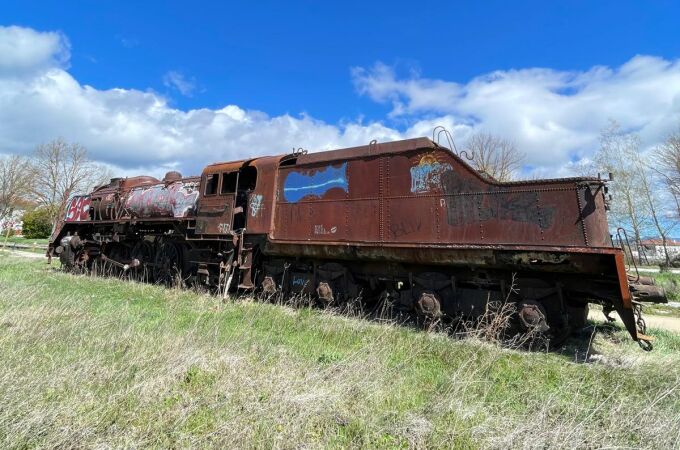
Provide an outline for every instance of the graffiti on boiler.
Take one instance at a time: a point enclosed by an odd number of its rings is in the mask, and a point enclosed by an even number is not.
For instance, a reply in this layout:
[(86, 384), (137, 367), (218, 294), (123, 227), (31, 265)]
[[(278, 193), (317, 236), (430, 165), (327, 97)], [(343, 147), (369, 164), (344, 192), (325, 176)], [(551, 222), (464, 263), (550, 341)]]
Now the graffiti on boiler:
[(181, 217), (185, 217), (191, 214), (195, 209), (199, 194), (198, 183), (189, 183), (177, 182), (169, 185), (160, 184), (142, 188), (133, 189), (130, 193), (125, 205), (127, 209), (139, 217), (153, 217), (158, 216)]
[(65, 222), (85, 221), (90, 220), (89, 212), (91, 205), (91, 198), (88, 194), (88, 196), (75, 196), (70, 200), (67, 208), (66, 209)]

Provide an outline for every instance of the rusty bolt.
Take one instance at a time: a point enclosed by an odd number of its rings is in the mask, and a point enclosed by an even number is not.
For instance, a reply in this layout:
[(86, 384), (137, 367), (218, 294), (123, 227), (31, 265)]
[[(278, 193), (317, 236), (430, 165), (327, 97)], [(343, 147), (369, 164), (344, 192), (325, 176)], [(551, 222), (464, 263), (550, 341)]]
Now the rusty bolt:
[(331, 288), (327, 282), (321, 282), (318, 286), (316, 291), (318, 296), (320, 300), (324, 301), (325, 303), (329, 303), (333, 301), (333, 292)]
[(549, 327), (547, 323), (545, 310), (541, 304), (537, 302), (528, 300), (529, 301), (523, 301), (519, 306), (519, 318), (522, 325), (526, 330), (533, 330), (541, 332), (549, 331)]
[(440, 302), (437, 298), (435, 294), (427, 292), (423, 293), (416, 302), (415, 307), (416, 311), (419, 315), (427, 317), (436, 318), (441, 316), (441, 307)]
[(271, 295), (275, 294), (277, 289), (276, 287), (276, 283), (275, 282), (271, 276), (266, 276), (263, 280), (261, 284), (262, 291), (264, 294)]

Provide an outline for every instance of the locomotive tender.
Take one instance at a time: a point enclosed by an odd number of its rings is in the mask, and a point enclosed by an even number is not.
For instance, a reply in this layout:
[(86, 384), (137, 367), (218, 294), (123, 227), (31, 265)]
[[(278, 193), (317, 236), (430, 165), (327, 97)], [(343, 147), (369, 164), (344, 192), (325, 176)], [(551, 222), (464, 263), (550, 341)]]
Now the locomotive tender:
[(650, 348), (638, 307), (640, 301), (665, 302), (665, 294), (646, 277), (626, 275), (623, 249), (613, 246), (606, 217), (606, 182), (598, 178), (578, 178), (499, 182), (473, 169), (455, 153), (425, 137), (315, 153), (302, 152), (208, 165), (200, 177), (183, 178), (178, 172), (169, 172), (162, 181), (148, 176), (114, 179), (87, 195), (73, 197), (51, 236), (48, 256), (58, 255), (65, 268), (88, 267), (99, 259), (163, 284), (177, 275), (225, 291), (243, 289), (272, 294), (308, 294), (324, 303), (340, 303), (360, 296), (365, 299), (389, 301), (394, 306), (426, 318), (449, 320), (480, 317), (490, 301), (514, 301), (518, 327), (545, 331), (557, 341), (585, 323), (588, 303), (602, 304), (606, 312), (616, 310), (633, 339)]

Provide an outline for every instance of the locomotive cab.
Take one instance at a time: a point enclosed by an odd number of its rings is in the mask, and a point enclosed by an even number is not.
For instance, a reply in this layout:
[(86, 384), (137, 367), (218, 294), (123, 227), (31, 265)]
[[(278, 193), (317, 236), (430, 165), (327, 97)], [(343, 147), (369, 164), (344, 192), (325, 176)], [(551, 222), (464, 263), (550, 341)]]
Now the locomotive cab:
[(257, 169), (244, 161), (239, 161), (234, 163), (218, 164), (207, 167), (202, 176), (201, 183), (201, 191), (196, 221), (196, 233), (204, 235), (229, 235), (245, 229), (247, 224), (247, 214), (249, 195), (255, 188), (257, 179)]

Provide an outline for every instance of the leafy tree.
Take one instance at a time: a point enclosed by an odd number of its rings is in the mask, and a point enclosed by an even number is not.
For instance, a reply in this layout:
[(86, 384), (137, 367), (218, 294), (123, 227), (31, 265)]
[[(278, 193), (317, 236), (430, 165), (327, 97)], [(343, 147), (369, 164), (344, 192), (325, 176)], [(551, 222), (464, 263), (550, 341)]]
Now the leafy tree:
[(53, 223), (50, 210), (43, 207), (24, 213), (23, 218), (23, 223), (22, 232), (24, 236), (29, 239), (40, 239), (49, 237), (52, 231)]

